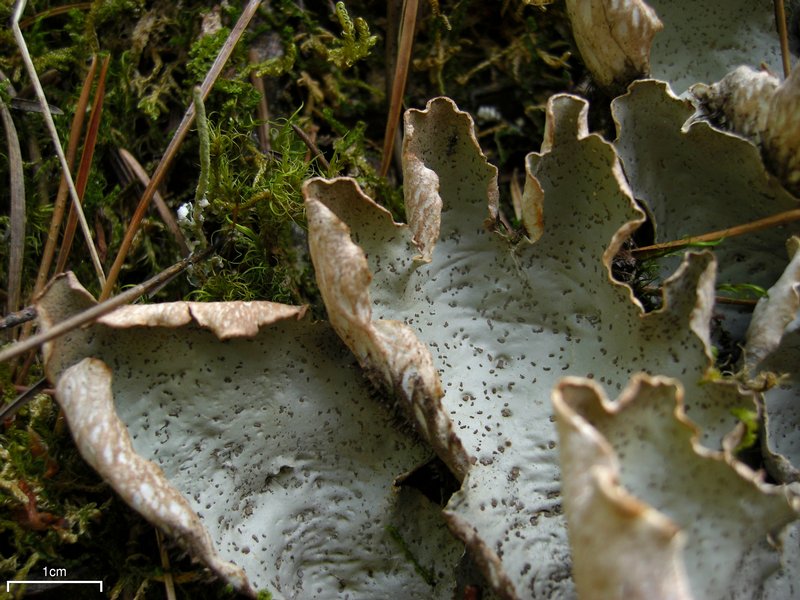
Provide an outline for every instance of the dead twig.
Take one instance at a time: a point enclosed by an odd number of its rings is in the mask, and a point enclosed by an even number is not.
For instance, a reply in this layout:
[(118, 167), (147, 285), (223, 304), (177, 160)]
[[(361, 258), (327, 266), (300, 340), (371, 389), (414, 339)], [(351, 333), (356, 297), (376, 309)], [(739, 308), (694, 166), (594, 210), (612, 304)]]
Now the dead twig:
[(0, 330), (3, 330), (15, 327), (31, 321), (36, 318), (37, 312), (34, 306), (30, 306), (8, 314), (0, 320)]
[(53, 339), (61, 336), (77, 328), (90, 323), (121, 306), (128, 304), (145, 294), (169, 281), (190, 266), (206, 258), (212, 251), (214, 247), (210, 247), (202, 252), (184, 259), (144, 282), (130, 288), (114, 297), (99, 303), (84, 311), (56, 324), (50, 329), (19, 342), (0, 351), (0, 362), (6, 362)]
[[(100, 296), (101, 301), (109, 297), (118, 277), (132, 243), (151, 200), (161, 183), (181, 144), (188, 133), (196, 114), (194, 101), (189, 106), (143, 194), (133, 215)], [(204, 100), (207, 96), (253, 16), (263, 0), (250, 0), (243, 11), (207, 74), (200, 88)]]
[(37, 395), (36, 394), (45, 389), (47, 381), (45, 378), (42, 378), (22, 392), (17, 398), (9, 404), (4, 406), (0, 410), (0, 422), (10, 418), (21, 408)]
[(317, 159), (327, 172), (330, 168), (330, 164), (315, 143), (300, 127), (295, 124), (291, 124), (291, 126), (296, 135), (298, 136)]

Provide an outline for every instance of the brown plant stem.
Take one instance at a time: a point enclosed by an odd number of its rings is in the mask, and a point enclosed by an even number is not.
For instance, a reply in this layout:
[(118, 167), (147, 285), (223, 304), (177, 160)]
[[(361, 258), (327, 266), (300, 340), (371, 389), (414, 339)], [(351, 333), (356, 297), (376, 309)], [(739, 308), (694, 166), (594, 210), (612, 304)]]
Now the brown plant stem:
[[(257, 133), (260, 147), (263, 153), (268, 154), (271, 150), (271, 145), (268, 122), (270, 118), (269, 110), (263, 76), (258, 76), (255, 72), (251, 72), (250, 76), (250, 80), (260, 97), (257, 107), (257, 116), (260, 123), (257, 128)], [(258, 62), (258, 57), (255, 49), (250, 49), (249, 54), (249, 59), (252, 64)]]
[(90, 323), (121, 306), (128, 304), (161, 285), (167, 282), (190, 266), (206, 258), (212, 252), (213, 246), (201, 252), (184, 259), (144, 282), (128, 289), (118, 295), (101, 302), (84, 311), (54, 325), (51, 329), (35, 335), (8, 347), (0, 351), (0, 362), (5, 362), (30, 350), (37, 348), (42, 344), (61, 336), (77, 328)]
[(26, 28), (36, 22), (43, 19), (60, 15), (73, 10), (91, 10), (93, 2), (83, 2), (81, 3), (73, 3), (47, 9), (36, 14), (26, 19), (20, 21), (20, 28)]
[(788, 77), (791, 72), (790, 52), (789, 47), (787, 25), (784, 0), (774, 0), (774, 4), (775, 18), (780, 45), (782, 58), (782, 64), (784, 73), (784, 77)]
[[(47, 280), (54, 257), (61, 227), (66, 208), (69, 191), (66, 176), (62, 173), (59, 188), (57, 193), (50, 225), (32, 294), (33, 299), (41, 292)], [(72, 120), (65, 158), (70, 172), (74, 166), (76, 155), (93, 81), (97, 70), (97, 56), (94, 55), (89, 70), (85, 78)], [(35, 353), (31, 352), (27, 357), (17, 374), (16, 382), (24, 382), (35, 357)], [(33, 323), (25, 323), (19, 339), (25, 339), (31, 334)]]
[[(185, 257), (190, 254), (185, 238), (172, 212), (164, 200), (160, 193), (156, 190), (153, 196), (153, 201), (161, 218), (174, 237), (180, 249), (181, 255)], [(135, 157), (127, 150), (119, 147), (118, 151), (123, 168), (128, 173), (132, 174), (145, 188), (149, 185), (150, 179), (145, 170)]]
[[(33, 298), (42, 290), (47, 280), (53, 260), (61, 226), (66, 208), (66, 201), (69, 192), (66, 177), (62, 174), (60, 185), (57, 193), (50, 225), (33, 292)], [(97, 57), (93, 56), (89, 70), (85, 78), (73, 117), (67, 146), (66, 157), (69, 171), (73, 169), (79, 141), (91, 89), (97, 67)]]
[(9, 174), (10, 212), (9, 210), (10, 226), (9, 255), (7, 289), (7, 312), (11, 313), (17, 311), (20, 305), (24, 251), (26, 214), (26, 204), (23, 165), (18, 135), (8, 106), (0, 100), (0, 116), (6, 133)]
[(329, 163), (318, 147), (310, 137), (298, 126), (292, 123), (291, 126), (296, 135), (301, 139), (314, 156), (320, 163), (327, 172), (331, 168)]
[[(715, 304), (724, 304), (754, 307), (758, 303), (758, 299), (737, 298), (726, 296), (715, 295)], [(659, 294), (663, 295), (663, 288), (661, 287), (647, 286), (641, 289), (641, 292), (645, 294), (650, 294), (654, 295)]]
[(693, 236), (674, 241), (651, 245), (634, 249), (630, 251), (639, 259), (662, 253), (666, 251), (673, 250), (700, 243), (719, 241), (725, 238), (756, 232), (773, 227), (800, 220), (800, 209), (794, 209), (745, 224), (697, 236)]
[(415, 26), (418, 9), (418, 0), (404, 0), (403, 12), (396, 64), (394, 74), (389, 108), (384, 139), (382, 161), (380, 169), (380, 176), (385, 177), (388, 172), (394, 142), (402, 108), (402, 98), (406, 85), (413, 44)]
[(46, 388), (47, 380), (44, 377), (32, 385), (28, 387), (23, 391), (10, 403), (0, 408), (0, 422), (4, 421), (10, 418), (21, 408), (36, 396), (36, 394), (42, 391)]
[(758, 300), (754, 299), (739, 298), (735, 298), (723, 296), (715, 296), (715, 303), (720, 304), (725, 304), (754, 307), (757, 304)]
[[(91, 115), (87, 130), (75, 185), (79, 201), (82, 202), (87, 187), (101, 119), (103, 102), (105, 93), (105, 82), (110, 59), (107, 55), (102, 65), (96, 90), (91, 109)], [(70, 209), (56, 265), (56, 272), (62, 272), (65, 268), (73, 243), (78, 217), (74, 205)]]
[(164, 575), (165, 596), (167, 600), (176, 600), (176, 595), (174, 583), (174, 578), (172, 574), (169, 558), (163, 539), (161, 532), (158, 528), (154, 528), (159, 554)]
[(88, 250), (101, 287), (106, 283), (105, 276), (91, 236), (90, 230), (81, 206), (59, 137), (45, 95), (38, 77), (25, 41), (19, 26), (19, 21), (27, 0), (17, 0), (11, 20), (11, 27), (29, 76), (36, 92), (44, 117), (47, 127), (51, 137), (65, 177), (73, 204), (77, 212), (79, 221), (86, 241)]
[[(131, 245), (154, 194), (163, 181), (165, 175), (194, 120), (196, 112), (194, 101), (189, 106), (142, 196), (133, 215), (100, 296), (101, 301), (109, 298), (126, 258)], [(216, 81), (253, 16), (263, 0), (250, 0), (238, 20), (225, 42), (200, 87), (201, 98), (205, 99)]]

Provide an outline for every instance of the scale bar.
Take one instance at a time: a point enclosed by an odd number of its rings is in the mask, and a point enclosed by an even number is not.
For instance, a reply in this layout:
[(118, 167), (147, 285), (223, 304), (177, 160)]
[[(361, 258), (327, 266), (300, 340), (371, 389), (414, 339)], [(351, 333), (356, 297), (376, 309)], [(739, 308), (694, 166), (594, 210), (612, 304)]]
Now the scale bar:
[(6, 582), (6, 591), (10, 593), (10, 586), (13, 584), (35, 584), (39, 585), (58, 584), (98, 584), (100, 593), (103, 591), (103, 584), (102, 580), (15, 580)]

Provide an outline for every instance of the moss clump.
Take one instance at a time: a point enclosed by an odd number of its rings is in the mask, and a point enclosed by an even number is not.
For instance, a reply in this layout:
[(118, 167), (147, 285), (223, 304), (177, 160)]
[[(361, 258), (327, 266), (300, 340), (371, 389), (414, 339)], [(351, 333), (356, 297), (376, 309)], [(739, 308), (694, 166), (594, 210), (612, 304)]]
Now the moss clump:
[(195, 288), (189, 295), (196, 300), (250, 300), (267, 298), (288, 303), (303, 303), (309, 300), (307, 273), (308, 264), (305, 259), (304, 216), (300, 188), (306, 179), (321, 172), (307, 157), (308, 150), (291, 128), (299, 121), (295, 116), (271, 127), (271, 150), (268, 154), (261, 151), (251, 135), (252, 126), (242, 130), (232, 127), (225, 130), (213, 114), (209, 120), (209, 173), (207, 189), (192, 208), (194, 224), (202, 223), (202, 244), (213, 243), (218, 249), (215, 258), (194, 268), (192, 279)]
[[(62, 568), (69, 574), (96, 572), (104, 574), (111, 571), (107, 562), (111, 555), (123, 561), (126, 555), (124, 543), (104, 550), (103, 540), (115, 540), (120, 537), (113, 529), (118, 519), (130, 513), (109, 495), (109, 490), (79, 457), (59, 417), (57, 407), (47, 395), (39, 394), (13, 418), (6, 421), (0, 435), (0, 571), (5, 579), (25, 579), (30, 574), (38, 574), (43, 566)], [(24, 591), (21, 586), (14, 592), (19, 595)]]
[(377, 42), (377, 36), (370, 35), (368, 24), (363, 18), (357, 17), (354, 21), (349, 15), (344, 3), (340, 1), (335, 4), (336, 17), (342, 29), (341, 38), (334, 38), (332, 47), (328, 48), (323, 45), (325, 40), (320, 37), (314, 38), (314, 47), (324, 55), (329, 61), (340, 69), (346, 69), (368, 56), (372, 48)]

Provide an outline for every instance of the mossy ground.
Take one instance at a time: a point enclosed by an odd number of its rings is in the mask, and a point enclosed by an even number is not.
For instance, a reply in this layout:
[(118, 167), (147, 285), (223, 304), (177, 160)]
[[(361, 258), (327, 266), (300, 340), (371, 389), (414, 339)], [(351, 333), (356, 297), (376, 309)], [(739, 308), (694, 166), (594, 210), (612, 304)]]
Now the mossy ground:
[[(202, 173), (199, 136), (194, 132), (183, 143), (161, 191), (173, 214), (185, 203), (207, 204), (186, 234), (195, 245), (215, 243), (216, 255), (158, 292), (153, 301), (255, 299), (310, 304), (317, 317), (324, 315), (307, 258), (301, 184), (312, 175), (350, 175), (403, 221), (400, 184), (394, 165), (385, 179), (377, 175), (386, 120), (390, 64), (399, 16), (390, 3), (349, 0), (343, 6), (320, 0), (265, 0), (205, 104), (208, 136), (206, 173)], [(50, 104), (64, 112), (54, 118), (64, 146), (91, 56), (110, 57), (102, 119), (83, 203), (105, 268), (112, 264), (142, 189), (122, 168), (118, 150), (125, 148), (152, 174), (175, 128), (241, 10), (240, 3), (209, 4), (193, 1), (98, 0), (84, 3), (29, 2), (21, 26)], [(51, 396), (43, 393), (0, 428), (0, 572), (5, 580), (41, 574), (44, 567), (67, 569), (70, 578), (103, 579), (112, 598), (164, 598), (162, 566), (153, 528), (122, 504), (77, 455)], [(491, 162), (499, 167), (504, 210), (514, 226), (510, 200), (512, 180), (521, 178), (524, 154), (540, 147), (546, 99), (554, 92), (569, 91), (584, 78), (581, 64), (573, 57), (562, 5), (516, 0), (493, 1), (421, 1), (411, 72), (405, 96), (406, 107), (421, 107), (432, 97), (445, 93), (476, 117), (479, 139)], [(40, 114), (14, 108), (13, 93), (21, 100), (35, 100), (10, 28), (0, 29), (0, 69), (7, 79), (1, 98), (9, 104), (22, 142), (27, 211), (22, 297), (29, 304), (61, 172)], [(181, 246), (155, 211), (150, 211), (134, 241), (119, 282), (120, 287), (141, 282), (181, 258)], [(234, 596), (173, 549), (168, 551), (179, 598), (219, 598)], [(67, 265), (94, 294), (100, 293), (80, 233)], [(0, 366), (5, 401), (42, 374), (36, 360), (24, 379), (11, 365)], [(8, 235), (0, 239), (0, 288), (7, 290)], [(0, 228), (8, 229), (8, 186), (0, 185)], [(296, 125), (314, 140), (329, 166), (313, 154), (293, 129)], [(8, 148), (0, 143), (0, 181), (9, 181)], [(13, 3), (2, 0), (0, 18), (8, 23)], [(194, 197), (202, 174), (208, 177), (201, 198)], [(55, 589), (39, 597), (64, 597), (64, 590)]]

